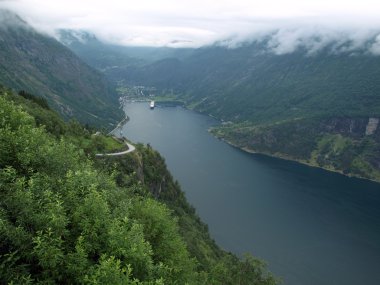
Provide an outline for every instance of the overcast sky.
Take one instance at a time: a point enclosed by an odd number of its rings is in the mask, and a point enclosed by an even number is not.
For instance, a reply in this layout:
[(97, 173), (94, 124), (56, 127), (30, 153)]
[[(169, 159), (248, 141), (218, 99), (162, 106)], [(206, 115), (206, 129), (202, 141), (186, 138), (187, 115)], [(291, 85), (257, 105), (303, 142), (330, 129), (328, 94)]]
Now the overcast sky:
[(52, 34), (57, 29), (79, 29), (91, 31), (104, 40), (127, 45), (172, 46), (200, 46), (228, 38), (230, 46), (247, 39), (255, 39), (269, 32), (275, 33), (268, 46), (276, 53), (291, 52), (301, 45), (306, 46), (312, 51), (325, 45), (333, 40), (350, 41), (352, 46), (360, 46), (369, 38), (375, 39), (373, 44), (369, 47), (374, 53), (380, 53), (380, 5), (380, 0), (363, 0), (357, 1), (345, 0), (190, 0), (64, 0), (0, 0), (0, 6), (14, 11), (36, 28)]

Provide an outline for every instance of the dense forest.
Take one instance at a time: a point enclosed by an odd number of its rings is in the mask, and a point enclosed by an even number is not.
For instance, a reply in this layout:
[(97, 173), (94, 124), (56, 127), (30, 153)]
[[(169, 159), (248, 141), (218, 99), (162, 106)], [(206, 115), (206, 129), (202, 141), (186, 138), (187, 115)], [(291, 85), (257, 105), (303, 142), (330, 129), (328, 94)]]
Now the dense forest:
[(167, 170), (163, 158), (148, 146), (138, 145), (136, 151), (124, 156), (108, 158), (96, 158), (94, 153), (115, 151), (124, 147), (124, 143), (98, 133), (93, 129), (72, 121), (65, 123), (44, 101), (26, 92), (15, 93), (1, 86), (0, 97), (0, 189), (1, 193), (0, 212), (0, 283), (5, 284), (229, 284), (277, 284), (262, 262), (250, 256), (241, 259), (220, 249), (210, 237), (206, 225), (201, 222), (194, 209), (188, 204), (180, 187)]

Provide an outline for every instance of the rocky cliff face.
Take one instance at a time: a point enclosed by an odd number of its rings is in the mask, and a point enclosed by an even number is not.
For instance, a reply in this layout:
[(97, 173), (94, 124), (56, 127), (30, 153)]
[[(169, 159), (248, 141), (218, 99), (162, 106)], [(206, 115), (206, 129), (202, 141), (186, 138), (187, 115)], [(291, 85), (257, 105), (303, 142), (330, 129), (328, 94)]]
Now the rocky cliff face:
[(368, 118), (329, 118), (331, 119), (323, 120), (320, 124), (320, 128), (322, 132), (334, 133), (352, 137), (355, 138), (359, 138), (364, 136), (366, 128), (368, 122)]
[(368, 123), (366, 127), (366, 131), (365, 133), (366, 135), (370, 135), (375, 134), (378, 128), (379, 118), (369, 118), (369, 119)]
[(339, 134), (353, 138), (362, 138), (366, 136), (371, 136), (378, 137), (380, 134), (380, 129), (378, 128), (379, 118), (340, 118), (332, 118), (323, 120), (320, 124), (321, 131), (330, 133), (334, 133)]

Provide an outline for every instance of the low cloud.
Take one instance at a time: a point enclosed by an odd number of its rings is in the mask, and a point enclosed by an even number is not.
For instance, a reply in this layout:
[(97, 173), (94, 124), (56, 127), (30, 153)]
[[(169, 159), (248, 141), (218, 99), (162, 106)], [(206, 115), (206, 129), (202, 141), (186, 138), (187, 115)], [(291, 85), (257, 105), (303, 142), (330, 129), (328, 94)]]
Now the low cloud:
[(377, 36), (372, 44), (369, 49), (370, 52), (375, 55), (380, 55), (380, 34), (378, 35)]
[(377, 55), (375, 46), (374, 39), (379, 38), (379, 30), (367, 29), (342, 29), (338, 30), (326, 27), (309, 27), (304, 27), (287, 29), (280, 29), (272, 33), (266, 47), (272, 52), (279, 55), (284, 54), (291, 53), (297, 50), (301, 49), (305, 50), (308, 55), (314, 55), (323, 50), (333, 53), (351, 53), (353, 54), (357, 52), (365, 53), (369, 52)]
[(172, 0), (142, 0), (138, 1), (120, 0), (58, 0), (54, 1), (36, 0), (0, 0), (0, 8), (10, 9), (18, 14), (35, 28), (53, 36), (58, 29), (86, 30), (93, 33), (102, 40), (123, 45), (147, 46), (198, 47), (218, 42), (229, 47), (235, 47), (246, 41), (265, 41), (267, 49), (276, 54), (290, 53), (304, 48), (311, 55), (328, 47), (331, 52), (353, 52), (364, 49), (373, 54), (380, 55), (380, 2), (372, 0), (352, 1), (330, 0), (310, 0), (306, 1), (288, 0), (268, 0), (264, 1), (246, 0), (221, 0), (217, 1), (207, 0), (178, 1)]

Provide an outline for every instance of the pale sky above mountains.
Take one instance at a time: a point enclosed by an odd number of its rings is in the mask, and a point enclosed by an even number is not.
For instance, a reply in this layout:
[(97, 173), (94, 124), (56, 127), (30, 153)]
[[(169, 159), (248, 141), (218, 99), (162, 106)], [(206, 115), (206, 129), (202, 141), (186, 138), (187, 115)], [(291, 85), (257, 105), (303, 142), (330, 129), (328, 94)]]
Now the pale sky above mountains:
[(368, 0), (355, 1), (329, 0), (210, 0), (109, 0), (105, 1), (99, 0), (0, 0), (0, 7), (9, 9), (15, 12), (37, 29), (52, 34), (58, 29), (75, 29), (90, 31), (101, 39), (111, 42), (126, 45), (168, 46), (177, 47), (197, 47), (219, 41), (223, 41), (230, 46), (234, 46), (243, 41), (259, 39), (264, 35), (273, 34), (267, 48), (278, 54), (291, 52), (301, 46), (307, 47), (311, 53), (334, 41), (350, 43), (339, 48), (352, 49), (364, 46), (373, 53), (380, 53), (380, 1)]

